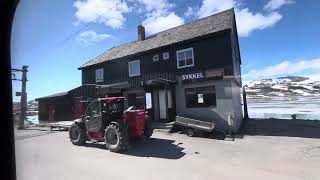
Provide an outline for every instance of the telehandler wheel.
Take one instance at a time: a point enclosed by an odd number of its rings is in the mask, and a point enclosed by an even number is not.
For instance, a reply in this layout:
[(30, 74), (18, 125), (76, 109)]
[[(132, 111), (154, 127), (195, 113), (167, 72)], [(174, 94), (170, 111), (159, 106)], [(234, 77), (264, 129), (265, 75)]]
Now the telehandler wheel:
[(73, 143), (71, 144), (78, 145), (84, 145), (86, 142), (86, 134), (85, 129), (78, 124), (73, 123), (75, 124), (72, 124), (72, 125), (69, 130), (69, 135), (70, 141)]
[(152, 122), (151, 118), (147, 115), (145, 117), (145, 126), (144, 135), (146, 138), (150, 138), (152, 136), (153, 132)]
[(105, 131), (105, 138), (106, 148), (113, 152), (121, 152), (127, 150), (129, 143), (128, 133), (125, 127), (122, 127), (122, 125), (119, 127), (114, 124), (109, 124)]

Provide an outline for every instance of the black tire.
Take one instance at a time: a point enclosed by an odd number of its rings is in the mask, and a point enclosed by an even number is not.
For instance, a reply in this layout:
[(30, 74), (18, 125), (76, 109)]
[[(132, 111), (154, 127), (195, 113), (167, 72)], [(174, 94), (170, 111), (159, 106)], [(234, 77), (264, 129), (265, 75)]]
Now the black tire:
[(150, 117), (147, 115), (145, 117), (145, 125), (144, 136), (149, 139), (152, 135), (153, 133), (152, 121)]
[(86, 133), (85, 128), (78, 124), (74, 124), (76, 123), (72, 124), (72, 125), (69, 130), (69, 135), (70, 141), (73, 143), (71, 144), (78, 145), (84, 145), (86, 142)]
[(122, 152), (127, 150), (129, 145), (129, 141), (127, 129), (123, 126), (125, 125), (120, 125), (120, 127), (114, 124), (109, 124), (105, 131), (105, 138), (106, 148), (113, 152)]
[(195, 135), (195, 130), (192, 128), (187, 128), (185, 131), (186, 135), (190, 137), (194, 137)]

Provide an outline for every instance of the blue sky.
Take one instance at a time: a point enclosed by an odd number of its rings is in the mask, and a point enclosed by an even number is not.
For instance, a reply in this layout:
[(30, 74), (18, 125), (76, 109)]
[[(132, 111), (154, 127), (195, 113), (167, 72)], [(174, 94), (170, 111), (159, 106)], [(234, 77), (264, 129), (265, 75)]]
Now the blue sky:
[[(230, 8), (235, 7), (242, 62), (242, 74), (245, 81), (249, 80), (288, 75), (303, 75), (313, 77), (320, 77), (320, 23), (316, 23), (320, 17), (320, 1), (308, 0), (263, 0), (257, 1), (239, 0), (149, 0), (103, 0), (65, 1), (35, 0), (31, 1), (20, 1), (16, 11), (13, 24), (11, 42), (12, 68), (21, 68), (23, 64), (29, 66), (27, 89), (29, 100), (39, 97), (61, 92), (67, 91), (81, 85), (81, 71), (76, 69), (89, 60), (97, 56), (113, 46), (137, 39), (136, 27), (140, 24), (145, 25), (147, 34), (151, 34), (189, 22)], [(21, 89), (20, 82), (13, 81), (13, 94)], [(70, 39), (64, 40), (80, 29), (84, 29)], [(19, 97), (13, 96), (13, 101), (20, 101)]]

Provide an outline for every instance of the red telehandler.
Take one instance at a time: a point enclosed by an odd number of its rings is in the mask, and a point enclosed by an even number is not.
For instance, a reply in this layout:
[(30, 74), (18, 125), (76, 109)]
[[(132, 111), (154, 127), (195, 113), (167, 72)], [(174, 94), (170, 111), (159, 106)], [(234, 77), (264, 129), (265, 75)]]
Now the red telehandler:
[(85, 114), (86, 115), (82, 115), (80, 119), (76, 119), (69, 130), (69, 136), (72, 143), (76, 145), (84, 145), (88, 141), (104, 141), (106, 145), (106, 148), (113, 152), (121, 152), (127, 150), (131, 139), (141, 138), (143, 137), (150, 138), (153, 132), (152, 123), (150, 118), (147, 114), (144, 107), (145, 106), (137, 107), (132, 106), (125, 110), (124, 107), (124, 97), (106, 97), (104, 98), (99, 98), (90, 102), (87, 107)]

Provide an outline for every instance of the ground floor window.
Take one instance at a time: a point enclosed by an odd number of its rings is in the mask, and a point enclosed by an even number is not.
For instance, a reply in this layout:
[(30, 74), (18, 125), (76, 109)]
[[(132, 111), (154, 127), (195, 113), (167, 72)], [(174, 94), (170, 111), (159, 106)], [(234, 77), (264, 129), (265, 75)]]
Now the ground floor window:
[(215, 107), (216, 105), (216, 98), (215, 87), (213, 86), (207, 86), (205, 87), (187, 88), (185, 89), (186, 107), (189, 108), (210, 107)]

